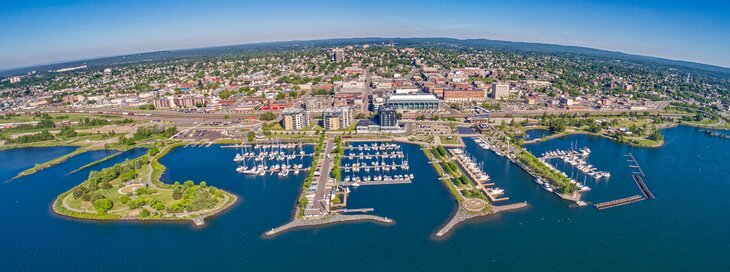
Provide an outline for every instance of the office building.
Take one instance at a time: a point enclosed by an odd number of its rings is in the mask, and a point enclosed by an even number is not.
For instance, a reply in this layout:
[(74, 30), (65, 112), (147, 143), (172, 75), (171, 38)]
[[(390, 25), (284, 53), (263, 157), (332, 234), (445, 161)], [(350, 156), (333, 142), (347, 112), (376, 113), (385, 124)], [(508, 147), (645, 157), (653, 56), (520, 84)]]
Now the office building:
[(394, 107), (382, 106), (379, 108), (378, 119), (380, 126), (391, 127), (398, 127), (397, 113)]

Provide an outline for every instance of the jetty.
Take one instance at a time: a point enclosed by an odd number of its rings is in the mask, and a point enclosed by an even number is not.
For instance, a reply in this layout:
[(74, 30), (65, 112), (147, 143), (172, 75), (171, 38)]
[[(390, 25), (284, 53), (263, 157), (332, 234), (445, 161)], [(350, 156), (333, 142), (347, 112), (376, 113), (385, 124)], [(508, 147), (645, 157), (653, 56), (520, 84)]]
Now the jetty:
[(288, 230), (305, 227), (311, 227), (330, 224), (346, 222), (367, 221), (372, 221), (384, 224), (391, 224), (395, 222), (387, 217), (383, 217), (372, 215), (367, 215), (363, 214), (357, 215), (342, 215), (336, 214), (320, 219), (312, 219), (310, 220), (296, 219), (286, 224), (268, 231), (263, 235), (268, 236), (273, 236)]
[(621, 206), (644, 200), (645, 198), (639, 195), (636, 195), (628, 197), (600, 203), (594, 204), (594, 207), (600, 210)]
[(467, 212), (465, 208), (461, 204), (458, 208), (455, 215), (435, 234), (436, 238), (441, 238), (453, 229), (454, 227), (463, 222), (471, 219), (499, 213), (508, 211), (520, 209), (528, 207), (527, 202), (522, 202), (513, 204), (494, 206), (490, 206), (491, 210), (489, 212), (479, 213), (473, 213)]

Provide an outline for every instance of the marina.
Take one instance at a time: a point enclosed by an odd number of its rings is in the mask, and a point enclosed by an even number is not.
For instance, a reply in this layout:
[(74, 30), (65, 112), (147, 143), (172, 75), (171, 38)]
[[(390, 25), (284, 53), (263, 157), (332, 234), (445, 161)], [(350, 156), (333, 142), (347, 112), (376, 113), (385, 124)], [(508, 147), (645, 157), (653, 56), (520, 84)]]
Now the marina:
[(591, 152), (590, 148), (585, 147), (580, 149), (558, 150), (548, 151), (542, 154), (539, 160), (546, 161), (550, 159), (559, 159), (575, 168), (587, 176), (597, 179), (610, 177), (610, 172), (604, 171), (600, 171), (595, 167), (587, 162), (587, 158)]
[[(725, 209), (720, 205), (705, 205), (722, 201), (730, 191), (726, 184), (727, 166), (711, 163), (723, 160), (729, 142), (715, 137), (706, 137), (695, 128), (679, 127), (663, 131), (670, 144), (656, 149), (631, 149), (647, 176), (644, 180), (658, 196), (657, 201), (640, 201), (614, 209), (571, 209), (560, 200), (544, 193), (523, 170), (502, 157), (483, 151), (468, 138), (466, 142), (470, 155), (485, 163), (484, 170), (516, 203), (529, 202), (529, 207), (508, 214), (472, 220), (468, 225), (457, 225), (438, 242), (432, 238), (449, 220), (457, 205), (419, 150), (417, 146), (402, 145), (416, 179), (411, 184), (386, 186), (361, 186), (351, 192), (346, 209), (371, 208), (375, 210), (358, 216), (379, 214), (395, 221), (391, 224), (364, 217), (353, 218), (371, 221), (342, 221), (336, 216), (328, 217), (333, 223), (324, 227), (306, 225), (296, 231), (284, 231), (270, 237), (263, 234), (290, 221), (305, 176), (244, 176), (233, 171), (237, 164), (231, 160), (241, 148), (175, 148), (160, 161), (167, 167), (162, 180), (167, 183), (186, 180), (203, 181), (241, 196), (242, 202), (198, 228), (189, 224), (125, 223), (116, 225), (63, 219), (48, 212), (48, 205), (59, 193), (88, 176), (89, 172), (108, 167), (131, 157), (129, 152), (70, 175), (64, 174), (110, 154), (100, 151), (84, 153), (56, 166), (14, 182), (0, 183), (0, 209), (6, 217), (0, 224), (13, 234), (0, 237), (5, 262), (2, 267), (8, 271), (93, 270), (126, 271), (204, 270), (210, 267), (199, 262), (145, 263), (145, 256), (216, 263), (221, 271), (294, 271), (311, 260), (311, 253), (333, 251), (352, 252), (347, 259), (362, 265), (353, 270), (362, 271), (383, 270), (383, 264), (408, 271), (474, 269), (475, 265), (450, 261), (462, 257), (466, 248), (481, 256), (494, 255), (495, 262), (484, 265), (490, 269), (507, 271), (564, 270), (564, 265), (546, 265), (545, 259), (558, 260), (570, 252), (572, 266), (578, 270), (589, 269), (598, 272), (643, 268), (667, 271), (684, 270), (710, 271), (728, 263), (721, 257), (728, 253)], [(640, 194), (624, 159), (625, 145), (583, 134), (529, 145), (534, 154), (566, 146), (568, 140), (576, 140), (592, 149), (591, 162), (612, 172), (611, 182), (601, 182), (584, 196), (594, 203)], [(8, 179), (27, 167), (54, 158), (63, 148), (48, 148), (4, 150), (3, 178)], [(394, 248), (398, 250), (398, 258), (384, 261), (382, 252)], [(83, 260), (79, 255), (108, 261), (104, 268)], [(601, 258), (621, 261), (614, 265), (596, 265)], [(100, 250), (111, 243), (120, 244), (119, 251)], [(326, 261), (323, 270), (338, 269), (339, 264)], [(211, 241), (220, 241), (206, 251), (199, 247)], [(103, 236), (105, 240), (88, 240), (88, 235)], [(33, 244), (34, 248), (20, 247), (20, 241)], [(697, 149), (696, 139), (709, 149)], [(651, 239), (652, 243), (636, 243), (641, 238)], [(646, 254), (659, 254), (654, 258), (639, 258)], [(312, 153), (312, 145), (304, 146), (307, 153)], [(677, 153), (692, 159), (678, 160)], [(489, 240), (490, 246), (474, 246)], [(120, 253), (135, 253), (119, 259)], [(39, 260), (40, 252), (51, 252)], [(686, 184), (703, 184), (688, 189)], [(303, 164), (309, 168), (311, 157)], [(220, 258), (228, 254), (236, 258)]]
[(494, 187), (494, 183), (490, 183), (491, 180), (489, 176), (483, 169), (484, 168), (483, 163), (476, 163), (474, 158), (470, 156), (464, 149), (450, 149), (449, 151), (455, 156), (456, 160), (465, 171), (470, 178), (475, 182), (476, 187), (488, 197), (492, 203), (496, 202), (509, 200), (509, 198), (504, 196), (504, 190), (498, 187)]
[[(361, 186), (408, 184), (416, 177), (412, 174), (406, 172), (409, 168), (407, 158), (401, 150), (401, 146), (397, 144), (374, 142), (352, 142), (346, 143), (341, 140), (337, 141), (331, 136), (325, 139), (322, 152), (319, 157), (311, 184), (306, 188), (302, 194), (306, 202), (303, 212), (303, 219), (320, 219), (326, 216), (331, 216), (345, 212), (350, 213), (374, 211), (372, 208), (348, 208), (348, 199), (351, 192)], [(334, 167), (338, 167), (338, 174), (335, 174)]]
[(290, 174), (297, 175), (307, 172), (309, 168), (304, 166), (303, 161), (304, 158), (313, 156), (313, 153), (307, 153), (302, 144), (284, 143), (274, 143), (272, 144), (246, 145), (239, 145), (235, 147), (240, 149), (233, 159), (235, 163), (239, 164), (235, 170), (239, 173), (249, 175), (260, 175), (258, 176), (271, 175), (286, 176)]

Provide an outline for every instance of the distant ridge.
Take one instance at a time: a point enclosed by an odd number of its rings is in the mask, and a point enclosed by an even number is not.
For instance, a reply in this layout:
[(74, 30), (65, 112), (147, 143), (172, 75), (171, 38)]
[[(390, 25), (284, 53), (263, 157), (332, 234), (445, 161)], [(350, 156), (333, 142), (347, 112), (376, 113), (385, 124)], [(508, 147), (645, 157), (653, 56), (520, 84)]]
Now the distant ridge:
[(641, 64), (654, 65), (661, 65), (696, 73), (704, 72), (718, 76), (730, 76), (730, 68), (693, 62), (629, 54), (621, 52), (604, 50), (585, 47), (539, 43), (505, 41), (485, 39), (461, 39), (437, 37), (431, 38), (392, 38), (369, 37), (365, 38), (354, 38), (282, 41), (207, 47), (176, 50), (169, 50), (149, 52), (64, 62), (20, 68), (16, 68), (0, 71), (0, 77), (23, 74), (33, 71), (41, 72), (82, 65), (87, 65), (89, 70), (107, 66), (156, 61), (233, 54), (254, 50), (268, 50), (301, 47), (341, 46), (345, 45), (381, 43), (396, 43), (402, 46), (423, 46), (443, 44), (449, 44), (480, 49), (487, 49), (497, 51), (512, 51), (557, 54), (573, 54), (608, 59), (613, 59)]

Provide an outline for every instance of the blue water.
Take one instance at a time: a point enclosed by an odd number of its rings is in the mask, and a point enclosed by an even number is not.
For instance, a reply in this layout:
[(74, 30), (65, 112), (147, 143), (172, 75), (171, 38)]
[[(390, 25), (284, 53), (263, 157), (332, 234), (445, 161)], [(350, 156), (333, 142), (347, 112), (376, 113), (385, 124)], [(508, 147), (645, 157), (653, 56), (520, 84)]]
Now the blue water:
[[(373, 207), (376, 214), (393, 218), (397, 222), (389, 227), (367, 222), (292, 231), (273, 238), (262, 238), (262, 232), (290, 221), (303, 177), (249, 177), (235, 173), (232, 159), (236, 150), (216, 147), (175, 149), (161, 161), (169, 167), (164, 181), (185, 180), (204, 181), (239, 195), (240, 201), (225, 213), (208, 219), (205, 227), (197, 228), (188, 223), (119, 223), (80, 221), (54, 216), (48, 208), (57, 195), (83, 181), (90, 171), (105, 167), (142, 152), (132, 151), (76, 174), (65, 176), (68, 172), (109, 153), (105, 151), (88, 152), (33, 175), (0, 184), (0, 271), (195, 271), (206, 270), (229, 271), (310, 271), (314, 270), (397, 271), (489, 270), (496, 271), (637, 271), (725, 271), (730, 264), (726, 257), (730, 252), (729, 211), (726, 204), (730, 194), (727, 177), (730, 173), (726, 152), (730, 145), (727, 140), (705, 135), (693, 128), (680, 127), (665, 130), (666, 146), (659, 148), (632, 148), (605, 139), (584, 135), (570, 136), (528, 146), (535, 151), (569, 147), (571, 141), (594, 150), (589, 159), (599, 169), (612, 172), (610, 180), (587, 184), (594, 189), (585, 195), (589, 201), (602, 201), (640, 193), (631, 179), (623, 154), (631, 150), (648, 175), (645, 181), (658, 199), (601, 211), (591, 208), (570, 208), (567, 202), (541, 189), (518, 167), (488, 151), (481, 150), (467, 138), (468, 151), (484, 164), (496, 185), (505, 189), (510, 202), (529, 201), (528, 209), (471, 222), (458, 228), (446, 240), (434, 240), (432, 236), (454, 211), (455, 204), (417, 146), (403, 145), (416, 180), (411, 184), (380, 186), (361, 186), (350, 195), (349, 205), (356, 208)], [(19, 150), (0, 151), (0, 177), (7, 179), (28, 166), (48, 159), (48, 152), (70, 152), (59, 148), (46, 148), (45, 152), (8, 154)], [(21, 155), (23, 160), (2, 159)]]

